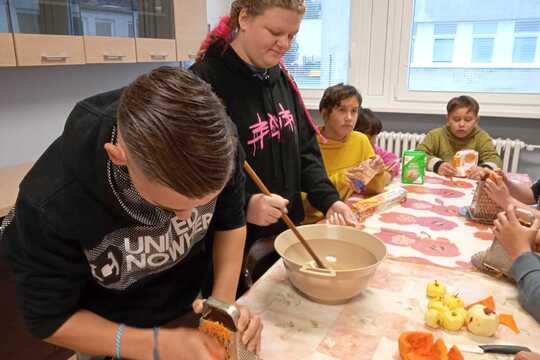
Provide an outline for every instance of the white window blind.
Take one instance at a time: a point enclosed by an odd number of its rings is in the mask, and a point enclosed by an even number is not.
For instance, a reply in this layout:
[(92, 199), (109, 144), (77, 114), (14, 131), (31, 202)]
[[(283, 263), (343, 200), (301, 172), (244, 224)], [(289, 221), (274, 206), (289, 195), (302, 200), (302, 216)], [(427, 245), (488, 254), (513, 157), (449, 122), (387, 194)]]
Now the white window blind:
[(299, 87), (303, 89), (322, 89), (340, 82), (347, 82), (349, 62), (349, 28), (351, 0), (305, 0), (306, 12), (299, 31), (290, 49), (284, 57), (284, 61), (289, 71), (294, 77)]

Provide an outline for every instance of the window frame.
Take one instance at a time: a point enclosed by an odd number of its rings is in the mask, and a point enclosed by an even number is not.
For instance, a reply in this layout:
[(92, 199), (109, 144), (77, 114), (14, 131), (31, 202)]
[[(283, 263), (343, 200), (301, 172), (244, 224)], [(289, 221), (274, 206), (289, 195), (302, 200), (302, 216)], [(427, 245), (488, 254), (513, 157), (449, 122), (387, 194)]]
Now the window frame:
[[(397, 7), (395, 21), (393, 22), (398, 29), (394, 29), (394, 33), (399, 35), (396, 42), (398, 46), (394, 49), (397, 53), (397, 64), (393, 64), (399, 70), (394, 98), (396, 103), (416, 107), (426, 107), (426, 112), (430, 113), (433, 108), (437, 107), (437, 113), (445, 114), (445, 106), (448, 100), (453, 97), (465, 92), (414, 91), (408, 90), (408, 58), (410, 38), (409, 31), (413, 22), (413, 8), (414, 4), (412, 0), (393, 0), (392, 3)], [(540, 94), (470, 92), (481, 104), (481, 115), (515, 117), (540, 118)], [(530, 66), (536, 68), (540, 66)]]
[[(380, 112), (430, 114), (446, 114), (446, 105), (449, 99), (467, 92), (413, 91), (408, 90), (408, 68), (410, 61), (410, 43), (412, 34), (413, 12), (413, 0), (351, 0), (350, 31), (348, 83), (357, 87), (363, 98), (363, 106)], [(540, 94), (468, 92), (481, 103), (481, 116), (531, 118), (540, 119)], [(306, 105), (311, 109), (317, 109), (324, 90), (301, 89)], [(471, 63), (467, 66), (486, 68), (494, 65), (491, 63)], [(539, 64), (526, 64), (528, 68), (540, 68)], [(454, 65), (441, 63), (442, 65), (451, 67)], [(540, 51), (537, 47), (537, 57)]]

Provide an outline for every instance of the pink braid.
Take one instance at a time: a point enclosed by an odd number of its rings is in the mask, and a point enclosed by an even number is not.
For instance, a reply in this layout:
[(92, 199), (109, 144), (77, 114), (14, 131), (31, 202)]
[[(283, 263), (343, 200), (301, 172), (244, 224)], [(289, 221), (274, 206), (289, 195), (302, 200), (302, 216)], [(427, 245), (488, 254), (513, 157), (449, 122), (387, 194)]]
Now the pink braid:
[(287, 69), (283, 61), (284, 60), (280, 60), (280, 65), (282, 69), (287, 76), (287, 77), (298, 97), (300, 103), (304, 111), (305, 115), (315, 132), (320, 138), (322, 143), (327, 143), (327, 139), (323, 136), (306, 106), (303, 100), (303, 98), (295, 81), (290, 74)]
[(200, 55), (204, 53), (217, 38), (221, 38), (227, 40), (232, 31), (231, 27), (229, 25), (230, 16), (222, 16), (220, 20), (216, 27), (209, 32), (207, 34), (203, 42), (200, 47), (199, 52)]

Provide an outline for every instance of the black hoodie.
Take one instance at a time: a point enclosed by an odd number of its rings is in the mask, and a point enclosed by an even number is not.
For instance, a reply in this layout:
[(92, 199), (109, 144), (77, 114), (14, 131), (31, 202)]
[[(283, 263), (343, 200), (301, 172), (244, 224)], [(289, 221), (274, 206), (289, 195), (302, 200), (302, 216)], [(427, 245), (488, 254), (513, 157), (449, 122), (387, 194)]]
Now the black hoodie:
[(234, 229), (245, 225), (244, 210), (243, 173), (241, 169), (241, 158), (237, 159), (235, 173), (221, 194), (212, 202), (194, 209), (191, 219), (183, 220), (142, 200), (133, 187), (126, 170), (111, 164), (103, 147), (105, 143), (114, 141), (116, 125), (116, 112), (121, 89), (95, 96), (78, 103), (68, 118), (63, 134), (48, 148), (21, 183), (13, 220), (5, 229), (3, 238), (8, 256), (15, 270), (18, 300), (28, 328), (35, 337), (48, 338), (78, 309), (87, 309), (110, 320), (138, 327), (151, 327), (170, 321), (190, 310), (192, 302), (201, 290), (211, 259), (211, 254), (205, 250), (210, 242), (211, 231)]
[[(272, 193), (276, 193), (290, 200), (289, 215), (296, 224), (304, 219), (304, 213), (300, 192), (307, 192), (310, 203), (325, 214), (332, 204), (339, 200), (339, 195), (328, 178), (322, 160), (314, 130), (309, 123), (295, 92), (286, 75), (278, 65), (268, 69), (265, 75), (257, 74), (249, 65), (242, 60), (229, 45), (224, 49), (222, 42), (217, 42), (208, 49), (203, 59), (192, 66), (192, 70), (211, 85), (218, 96), (223, 100), (229, 115), (237, 127), (240, 141), (244, 149), (247, 160)], [(250, 240), (277, 234), (285, 228), (285, 224), (281, 221), (269, 227), (258, 227), (248, 223), (248, 236)], [(246, 206), (251, 195), (260, 192), (252, 180), (248, 178), (246, 182)]]

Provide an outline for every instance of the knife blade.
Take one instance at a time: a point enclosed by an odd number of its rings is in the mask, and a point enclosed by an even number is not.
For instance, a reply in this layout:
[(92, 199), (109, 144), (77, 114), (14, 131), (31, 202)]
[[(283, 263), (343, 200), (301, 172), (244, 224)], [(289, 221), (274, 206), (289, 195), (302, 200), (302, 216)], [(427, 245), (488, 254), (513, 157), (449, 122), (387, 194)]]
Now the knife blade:
[(474, 353), (481, 354), (487, 353), (508, 354), (516, 354), (522, 351), (528, 352), (532, 351), (528, 348), (523, 346), (509, 345), (457, 345), (460, 350), (464, 352)]

